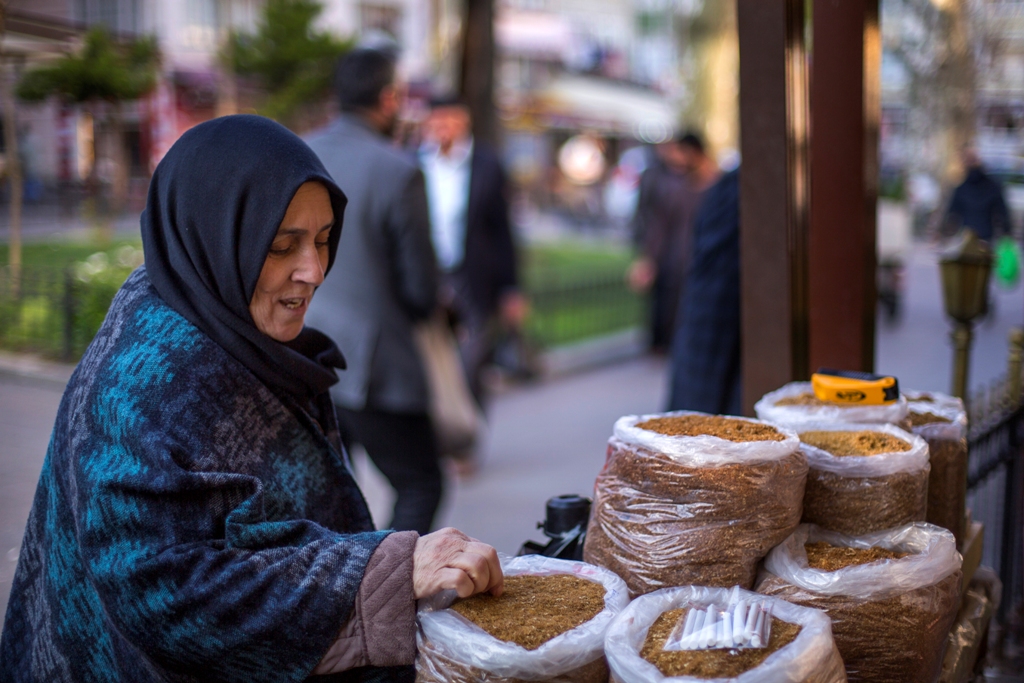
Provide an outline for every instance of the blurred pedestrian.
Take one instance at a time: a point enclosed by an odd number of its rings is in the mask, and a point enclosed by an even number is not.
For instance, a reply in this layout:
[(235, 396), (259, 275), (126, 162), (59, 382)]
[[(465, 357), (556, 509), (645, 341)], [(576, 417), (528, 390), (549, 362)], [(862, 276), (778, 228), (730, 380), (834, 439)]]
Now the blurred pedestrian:
[(980, 239), (991, 242), (1000, 236), (1010, 232), (1010, 220), (1001, 184), (989, 175), (976, 151), (972, 148), (968, 148), (963, 151), (961, 158), (965, 173), (965, 179), (954, 191), (947, 213), (947, 225), (973, 230)]
[(454, 96), (433, 98), (425, 132), (425, 143), (420, 152), (420, 160), (425, 176), (431, 216), (431, 233), (442, 275), (442, 302), (453, 316), (469, 386), (479, 405), (483, 408), (486, 401), (482, 370), (493, 358), (496, 344), (501, 333), (517, 334), (527, 311), (527, 301), (518, 288), (516, 255), (510, 223), (506, 175), (496, 152), (485, 143), (472, 137), (470, 112), (467, 106)]
[(648, 169), (641, 181), (641, 195), (638, 205), (636, 226), (643, 236), (639, 245), (640, 255), (631, 266), (628, 275), (629, 284), (636, 291), (652, 291), (651, 334), (650, 344), (653, 351), (662, 352), (669, 350), (675, 325), (675, 317), (691, 254), (693, 220), (704, 192), (718, 177), (719, 171), (714, 161), (706, 154), (703, 143), (697, 134), (690, 132), (658, 147), (660, 163)]
[(671, 381), (669, 409), (738, 415), (741, 409), (739, 234), (739, 168), (726, 174), (708, 190), (695, 219), (693, 253), (678, 313), (679, 324), (672, 345)]
[(401, 85), (396, 81), (395, 58), (390, 52), (361, 48), (348, 53), (339, 64), (335, 82), (342, 113), (337, 120), (309, 137), (308, 143), (349, 199), (337, 266), (321, 287), (309, 311), (309, 322), (331, 336), (347, 359), (347, 367), (332, 391), (346, 441), (360, 443), (397, 493), (390, 528), (428, 532), (442, 495), (442, 476), (428, 406), (428, 389), (423, 364), (413, 337), (414, 324), (429, 317), (436, 305), (438, 283), (423, 176), (413, 160), (391, 145), (389, 138), (401, 106)]

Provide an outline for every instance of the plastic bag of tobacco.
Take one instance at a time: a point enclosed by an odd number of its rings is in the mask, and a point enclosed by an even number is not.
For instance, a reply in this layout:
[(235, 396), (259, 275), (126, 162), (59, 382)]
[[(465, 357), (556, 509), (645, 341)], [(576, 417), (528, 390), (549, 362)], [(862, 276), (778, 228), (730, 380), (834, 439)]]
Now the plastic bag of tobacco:
[[(846, 680), (843, 664), (832, 637), (830, 621), (824, 613), (739, 589), (713, 588), (688, 586), (662, 589), (637, 598), (615, 619), (605, 638), (605, 652), (615, 680), (624, 683), (653, 683), (668, 681), (674, 683), (707, 682), (710, 678), (717, 682), (754, 683), (839, 683)], [(712, 604), (732, 610), (741, 605), (763, 605), (772, 618), (771, 632), (766, 647), (742, 649), (723, 647), (712, 649), (674, 651), (664, 649), (665, 642), (680, 619), (685, 620), (693, 609), (708, 609)]]
[(622, 417), (615, 425), (604, 468), (595, 481), (595, 497), (584, 548), (584, 560), (610, 569), (625, 580), (633, 596), (670, 586), (691, 585), (752, 587), (757, 564), (769, 550), (791, 533), (800, 520), (807, 466), (794, 432), (756, 420), (683, 412), (654, 415)]
[(803, 525), (768, 555), (758, 586), (759, 593), (775, 596), (797, 604), (824, 610), (832, 620), (832, 630), (850, 681), (932, 683), (940, 673), (948, 633), (960, 607), (961, 561), (951, 532), (926, 523), (915, 523), (894, 529), (855, 537), (826, 531), (812, 525)]
[(928, 445), (923, 439), (891, 425), (881, 424), (804, 423), (795, 426), (801, 439), (800, 449), (807, 459), (809, 468), (803, 504), (803, 521), (834, 531), (855, 535), (888, 529), (926, 519), (930, 465)]
[(931, 470), (929, 477), (927, 510), (926, 521), (954, 532), (958, 547), (962, 545), (965, 534), (965, 493), (968, 454), (967, 437), (968, 424), (966, 411), (960, 399), (942, 393), (907, 391), (910, 411), (909, 416), (913, 433), (925, 439), (929, 446)]
[(804, 422), (888, 423), (893, 424), (903, 424), (909, 411), (907, 398), (901, 395), (899, 399), (893, 403), (881, 405), (854, 405), (834, 403), (822, 401), (815, 396), (810, 382), (793, 382), (766, 394), (753, 406), (758, 419), (789, 426)]
[(505, 592), (499, 597), (480, 595), (457, 601), (450, 590), (419, 603), (416, 671), (417, 683), (511, 683), (518, 680), (547, 681), (558, 683), (606, 683), (609, 674), (603, 655), (603, 639), (608, 626), (629, 601), (625, 584), (609, 570), (583, 563), (534, 555), (500, 559), (505, 577)]

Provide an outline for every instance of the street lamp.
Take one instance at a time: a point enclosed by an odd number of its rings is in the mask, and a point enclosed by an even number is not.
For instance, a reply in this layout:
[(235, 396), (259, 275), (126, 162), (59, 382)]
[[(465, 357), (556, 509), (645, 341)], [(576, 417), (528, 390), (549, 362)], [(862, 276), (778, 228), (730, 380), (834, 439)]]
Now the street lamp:
[(972, 339), (972, 321), (987, 311), (988, 285), (992, 261), (992, 253), (987, 243), (979, 240), (974, 232), (968, 229), (963, 231), (963, 238), (958, 244), (944, 252), (940, 260), (940, 264), (945, 312), (954, 322), (954, 328), (951, 334), (955, 350), (952, 394), (966, 401), (969, 355)]

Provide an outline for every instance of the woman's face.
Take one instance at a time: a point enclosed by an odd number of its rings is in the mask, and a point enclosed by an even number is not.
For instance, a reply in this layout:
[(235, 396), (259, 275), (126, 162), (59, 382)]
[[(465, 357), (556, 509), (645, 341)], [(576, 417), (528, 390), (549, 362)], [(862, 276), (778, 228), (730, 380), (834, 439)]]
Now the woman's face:
[(334, 217), (328, 192), (324, 186), (316, 182), (306, 182), (297, 190), (291, 201), (264, 263), (249, 309), (256, 326), (261, 332), (278, 341), (287, 342), (297, 337), (303, 328), (305, 315), (315, 290), (323, 281), (329, 258), (328, 240)]

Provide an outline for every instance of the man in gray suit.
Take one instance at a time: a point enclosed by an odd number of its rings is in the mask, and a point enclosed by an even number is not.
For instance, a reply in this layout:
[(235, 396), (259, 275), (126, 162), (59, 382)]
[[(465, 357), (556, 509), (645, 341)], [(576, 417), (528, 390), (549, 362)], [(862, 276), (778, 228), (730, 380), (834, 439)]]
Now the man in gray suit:
[(332, 391), (346, 443), (361, 443), (397, 493), (391, 528), (428, 533), (442, 494), (442, 478), (434, 435), (428, 412), (428, 391), (424, 368), (413, 337), (414, 323), (429, 317), (437, 302), (438, 274), (431, 238), (424, 180), (415, 163), (388, 142), (401, 105), (393, 55), (383, 51), (356, 48), (340, 61), (335, 82), (342, 113), (336, 121), (306, 138), (308, 143), (349, 199), (335, 267), (314, 298), (307, 317), (307, 323), (331, 336), (346, 357), (347, 368)]

